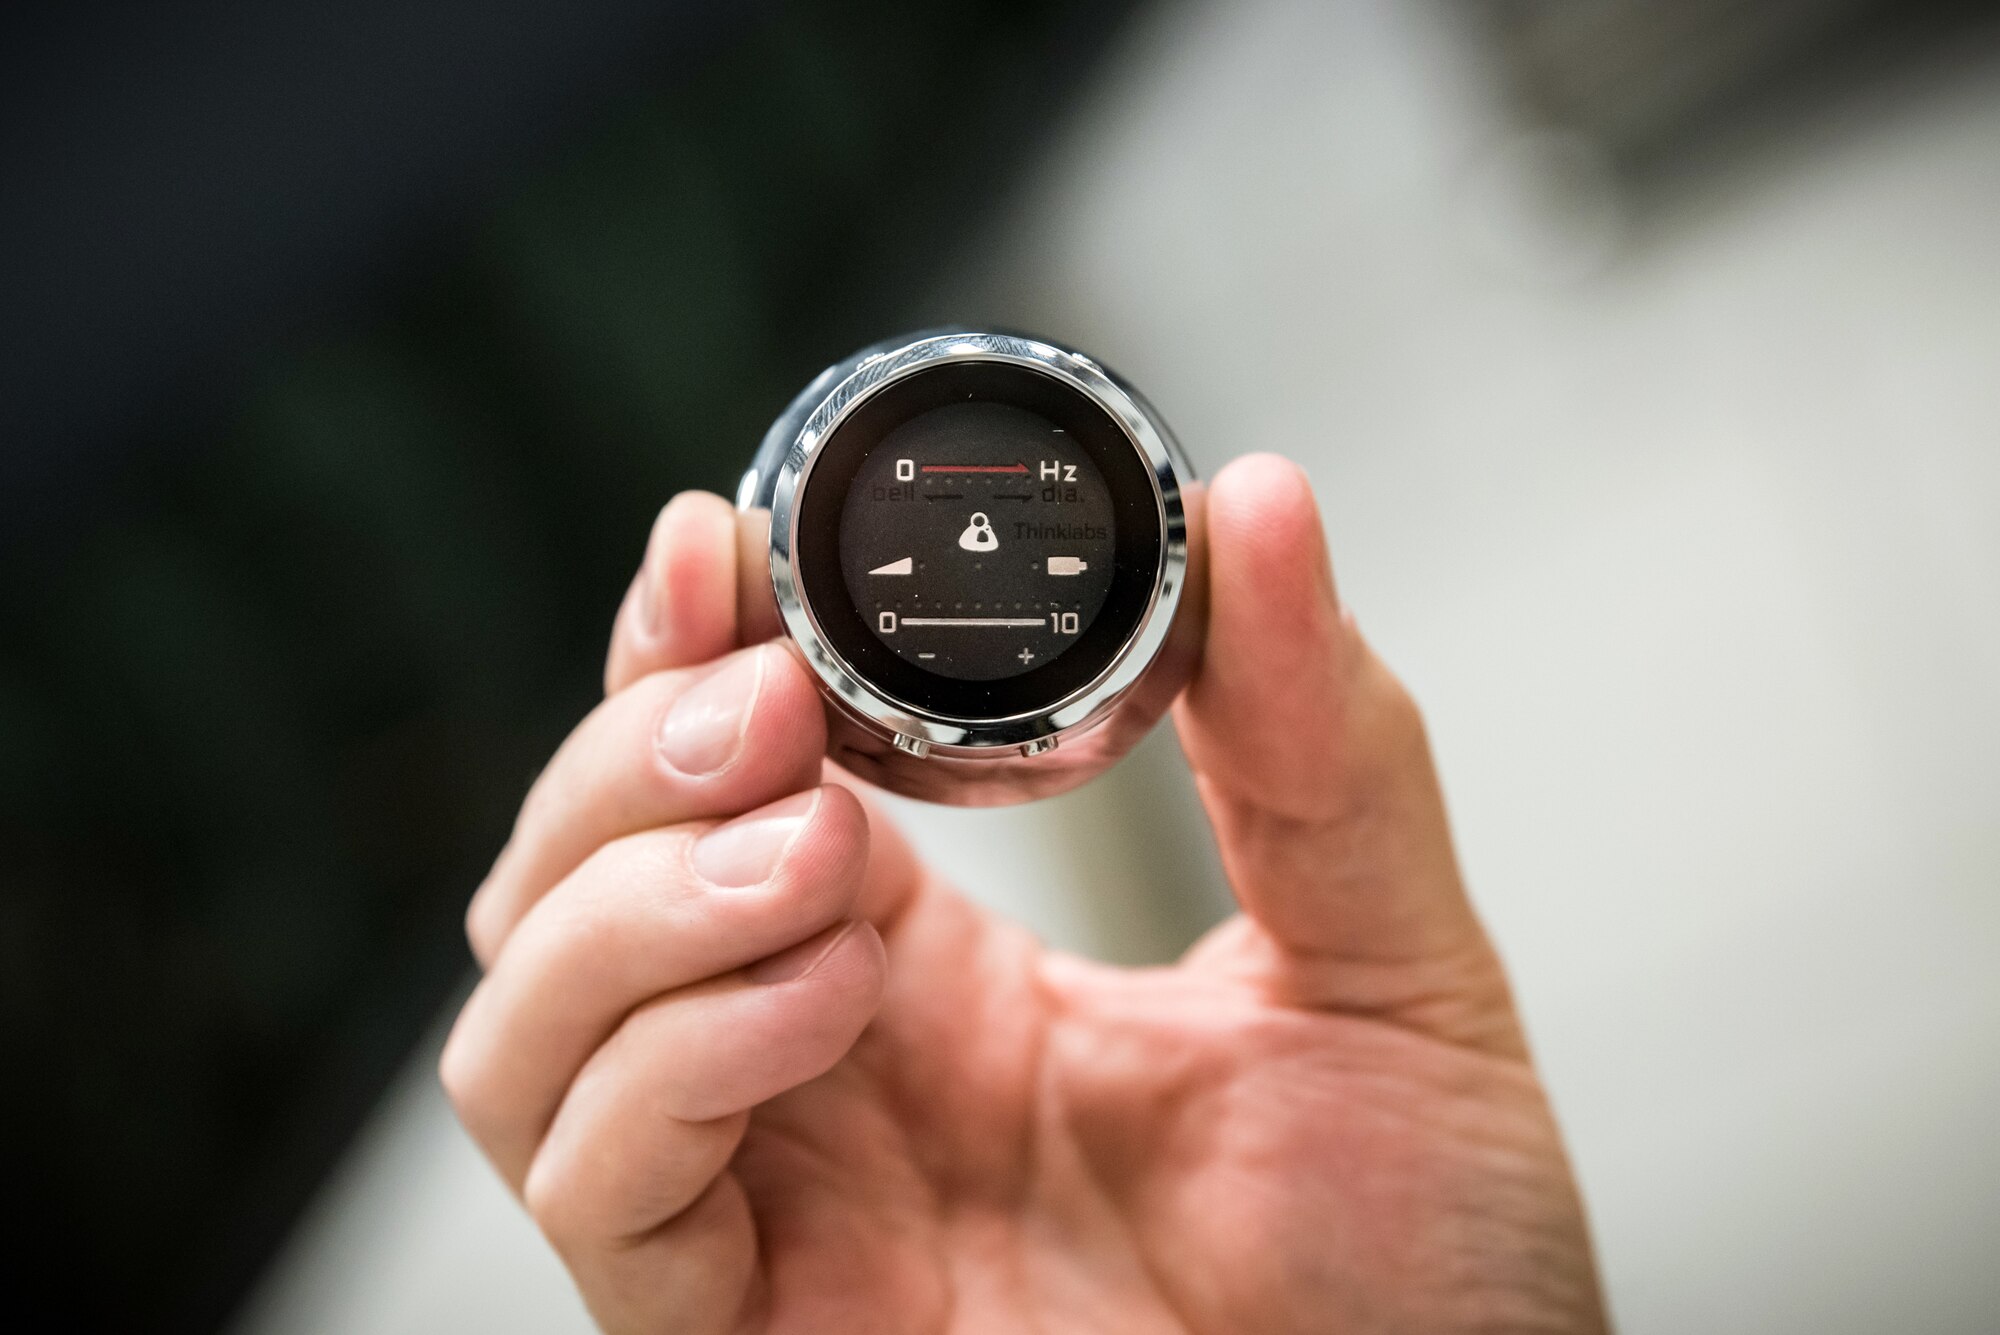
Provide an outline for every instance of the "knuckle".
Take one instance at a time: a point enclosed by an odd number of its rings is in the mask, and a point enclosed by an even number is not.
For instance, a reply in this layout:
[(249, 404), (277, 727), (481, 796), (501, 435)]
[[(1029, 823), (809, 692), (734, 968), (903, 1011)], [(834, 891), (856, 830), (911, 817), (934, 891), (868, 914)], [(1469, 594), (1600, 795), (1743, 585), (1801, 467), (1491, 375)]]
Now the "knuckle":
[(551, 812), (556, 782), (564, 752), (574, 746), (577, 738), (588, 730), (602, 705), (578, 722), (550, 758), (535, 774), (528, 784), (516, 816), (510, 839), (518, 839), (524, 831), (532, 829), (544, 821)]
[(500, 909), (491, 893), (481, 892), (475, 894), (467, 906), (463, 923), (466, 939), (475, 957), (483, 967), (488, 966), (497, 954), (501, 936)]
[(1378, 707), (1385, 732), (1397, 749), (1404, 754), (1425, 753), (1429, 747), (1428, 728), (1422, 708), (1415, 696), (1400, 678), (1386, 668), (1378, 667), (1377, 671), (1381, 681), (1378, 697)]
[(573, 874), (529, 911), (508, 942), (509, 957), (519, 956), (521, 970), (540, 979), (571, 978), (612, 967), (613, 962), (642, 959), (660, 947), (663, 933), (685, 921), (681, 909), (690, 885), (685, 850), (690, 840), (685, 830), (647, 830), (612, 840), (593, 851)]
[(578, 1197), (574, 1174), (553, 1163), (547, 1155), (539, 1155), (531, 1165), (522, 1185), (522, 1201), (527, 1213), (550, 1239), (572, 1238), (579, 1235)]
[(683, 842), (679, 837), (655, 830), (614, 840), (593, 851), (562, 892), (549, 895), (535, 925), (540, 951), (565, 959), (590, 960), (620, 949), (643, 919), (638, 910), (655, 895), (641, 897), (635, 890), (673, 882), (678, 876), (678, 858), (667, 854), (662, 844)]
[(469, 1124), (476, 1120), (481, 1103), (482, 1069), (464, 1032), (463, 1019), (447, 1039), (439, 1058), (437, 1076), (448, 1100), (462, 1120)]

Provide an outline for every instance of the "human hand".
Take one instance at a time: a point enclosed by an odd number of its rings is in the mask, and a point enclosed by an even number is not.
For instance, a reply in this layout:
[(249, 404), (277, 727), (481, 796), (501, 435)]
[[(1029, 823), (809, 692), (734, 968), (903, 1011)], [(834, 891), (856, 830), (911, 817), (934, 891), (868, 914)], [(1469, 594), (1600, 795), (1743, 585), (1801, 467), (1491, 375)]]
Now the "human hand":
[(614, 631), (605, 702), (580, 725), (542, 774), (467, 921), (485, 975), (451, 1034), (440, 1073), (462, 1119), (563, 1257), (608, 1332), (958, 1332), (1601, 1331), (1605, 1324), (1582, 1208), (1497, 959), (1464, 894), (1419, 714), (1339, 607), (1316, 512), (1302, 474), (1281, 460), (1253, 456), (1221, 471), (1206, 496), (1209, 619), (1206, 659), (1175, 715), (1241, 909), (1170, 968), (1115, 970), (1047, 949), (943, 885), (849, 782), (822, 783), (823, 707), (804, 669), (781, 647), (744, 647), (772, 632), (726, 503), (690, 494), (665, 511)]

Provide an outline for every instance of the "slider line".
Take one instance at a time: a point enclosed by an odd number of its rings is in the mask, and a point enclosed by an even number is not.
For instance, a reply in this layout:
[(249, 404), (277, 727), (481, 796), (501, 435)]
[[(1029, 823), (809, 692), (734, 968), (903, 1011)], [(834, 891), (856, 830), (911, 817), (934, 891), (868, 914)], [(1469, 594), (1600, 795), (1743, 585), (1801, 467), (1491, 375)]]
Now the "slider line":
[(922, 465), (920, 471), (925, 473), (1016, 474), (1026, 474), (1029, 470), (1025, 463), (1016, 463), (1011, 465), (997, 466), (969, 465)]
[(918, 618), (905, 617), (898, 620), (898, 626), (960, 626), (1002, 628), (1021, 628), (1040, 627), (1047, 624), (1046, 618)]

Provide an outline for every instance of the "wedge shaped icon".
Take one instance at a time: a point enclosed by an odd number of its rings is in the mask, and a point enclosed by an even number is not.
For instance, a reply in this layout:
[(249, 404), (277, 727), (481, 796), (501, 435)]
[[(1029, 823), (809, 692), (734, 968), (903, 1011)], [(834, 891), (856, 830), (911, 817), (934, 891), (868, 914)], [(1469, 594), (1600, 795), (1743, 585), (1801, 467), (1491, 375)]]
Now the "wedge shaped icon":
[(872, 569), (867, 573), (872, 576), (910, 576), (913, 572), (913, 558), (905, 557)]

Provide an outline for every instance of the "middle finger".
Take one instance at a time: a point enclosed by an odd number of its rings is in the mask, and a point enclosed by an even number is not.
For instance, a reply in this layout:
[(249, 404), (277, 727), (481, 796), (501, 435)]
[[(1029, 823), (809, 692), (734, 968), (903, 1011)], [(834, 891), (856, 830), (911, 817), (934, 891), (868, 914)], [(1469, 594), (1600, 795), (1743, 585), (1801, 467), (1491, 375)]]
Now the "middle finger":
[(482, 965), (490, 967), (515, 925), (548, 890), (603, 844), (630, 833), (689, 820), (728, 816), (814, 784), (826, 744), (823, 705), (796, 659), (773, 645), (738, 651), (713, 665), (653, 674), (601, 703), (566, 740), (528, 794), (512, 836), (467, 912), (467, 934)]
[(467, 1003), (445, 1047), (440, 1070), (460, 1115), (509, 1181), (517, 1185), (566, 1089), (586, 1060), (632, 1010), (648, 999), (763, 959), (837, 923), (854, 909), (867, 863), (868, 824), (852, 794), (831, 785), (802, 793), (718, 827), (693, 824), (629, 836), (605, 846), (535, 907)]

